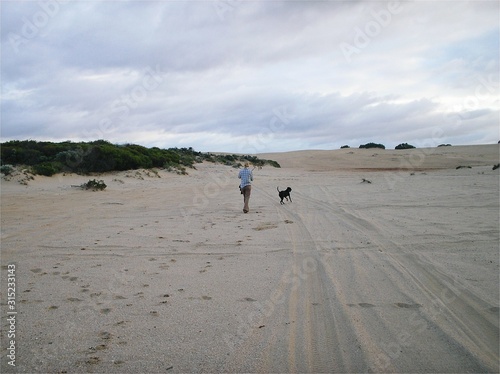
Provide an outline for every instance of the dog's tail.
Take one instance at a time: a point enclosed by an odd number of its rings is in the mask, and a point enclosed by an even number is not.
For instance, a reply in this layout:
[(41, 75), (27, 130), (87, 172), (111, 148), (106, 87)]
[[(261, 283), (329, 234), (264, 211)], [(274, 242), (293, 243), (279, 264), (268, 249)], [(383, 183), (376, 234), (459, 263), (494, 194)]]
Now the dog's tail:
[(277, 188), (278, 193), (279, 191), (280, 193), (279, 189), (279, 185)]

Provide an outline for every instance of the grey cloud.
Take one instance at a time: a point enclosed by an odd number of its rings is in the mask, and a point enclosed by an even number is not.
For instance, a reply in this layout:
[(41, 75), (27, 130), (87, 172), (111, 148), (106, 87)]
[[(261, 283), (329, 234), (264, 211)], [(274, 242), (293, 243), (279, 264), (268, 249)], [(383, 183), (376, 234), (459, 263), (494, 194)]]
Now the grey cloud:
[[(32, 20), (41, 9), (38, 2), (4, 2), (2, 12), (2, 139), (33, 137), (84, 140), (100, 137), (113, 141), (141, 141), (159, 146), (176, 146), (167, 142), (194, 142), (188, 146), (224, 147), (221, 151), (234, 151), (238, 142), (269, 134), (265, 151), (290, 147), (330, 147), (353, 141), (417, 141), (431, 138), (437, 126), (451, 138), (476, 140), (498, 137), (489, 124), (498, 125), (494, 100), (498, 82), (498, 53), (485, 53), (498, 44), (498, 19), (490, 14), (499, 7), (489, 2), (460, 2), (452, 12), (444, 3), (408, 2), (363, 46), (356, 45), (355, 34), (377, 19), (376, 13), (385, 12), (389, 3), (361, 1), (351, 2), (332, 1), (212, 2), (169, 1), (85, 2), (62, 2), (39, 30), (15, 51), (8, 34), (22, 34), (25, 20)], [(348, 61), (338, 46), (348, 42), (360, 50)], [(147, 79), (150, 70), (157, 71), (157, 82)], [(277, 128), (285, 130), (277, 136)]]

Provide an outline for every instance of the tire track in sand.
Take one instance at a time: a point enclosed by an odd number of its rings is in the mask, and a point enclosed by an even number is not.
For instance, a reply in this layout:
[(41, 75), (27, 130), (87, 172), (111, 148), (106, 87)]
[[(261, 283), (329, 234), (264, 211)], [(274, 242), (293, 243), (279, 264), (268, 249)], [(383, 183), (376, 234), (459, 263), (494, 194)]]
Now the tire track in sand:
[[(288, 321), (285, 328), (264, 329), (247, 337), (233, 361), (233, 367), (240, 371), (279, 372), (435, 372), (451, 370), (446, 364), (454, 360), (457, 372), (465, 364), (464, 370), (479, 372), (495, 370), (498, 323), (491, 321), (494, 316), (486, 317), (479, 311), (485, 303), (464, 291), (453, 295), (453, 302), (441, 303), (438, 318), (429, 311), (427, 304), (438, 302), (443, 290), (453, 290), (454, 280), (422, 259), (405, 251), (402, 244), (388, 239), (387, 228), (342, 204), (320, 187), (314, 187), (310, 197), (295, 191), (294, 202), (281, 206), (276, 204), (275, 196), (258, 189), (259, 197), (276, 206), (276, 213), (281, 221), (294, 221), (285, 227), (291, 251), (290, 267), (283, 275), (276, 289), (283, 299), (262, 321), (267, 327)], [(477, 312), (472, 327), (467, 328), (465, 319), (471, 308)], [(378, 282), (390, 283), (378, 289)], [(422, 362), (420, 367), (415, 367), (415, 362)], [(477, 327), (481, 333), (470, 331)], [(360, 240), (369, 244), (360, 246)], [(483, 331), (487, 337), (481, 337)]]
[[(268, 362), (261, 370), (268, 372), (358, 372), (367, 371), (370, 359), (367, 355), (371, 356), (378, 352), (362, 351), (359, 337), (364, 335), (361, 325), (354, 323), (352, 316), (362, 312), (349, 310), (343, 291), (337, 287), (328, 264), (329, 260), (333, 255), (322, 250), (325, 244), (330, 241), (330, 236), (328, 220), (320, 219), (314, 223), (324, 235), (314, 237), (311, 233), (303, 213), (295, 211), (296, 205), (292, 203), (277, 207), (276, 211), (282, 221), (293, 221), (292, 225), (285, 225), (291, 247), (292, 257), (290, 269), (283, 275), (280, 287), (286, 291), (286, 300), (282, 305), (289, 320), (295, 322), (290, 324), (285, 340), (274, 337), (272, 344), (267, 345), (262, 354), (267, 357), (274, 357), (274, 362)], [(259, 189), (260, 194), (271, 204), (275, 204), (275, 197)], [(277, 357), (286, 350), (286, 362), (278, 363)]]
[[(423, 296), (424, 303), (440, 310), (423, 310), (420, 317), (426, 324), (437, 330), (436, 335), (444, 335), (447, 342), (461, 350), (463, 355), (469, 356), (468, 360), (473, 370), (485, 371), (498, 369), (498, 354), (497, 349), (499, 345), (498, 328), (498, 315), (490, 314), (491, 306), (487, 301), (482, 300), (471, 292), (454, 277), (442, 269), (438, 268), (424, 257), (414, 252), (406, 251), (403, 244), (389, 239), (388, 228), (383, 223), (367, 219), (363, 213), (349, 208), (335, 199), (335, 194), (327, 194), (324, 187), (320, 187), (322, 194), (315, 194), (318, 198), (313, 199), (306, 196), (301, 196), (317, 209), (326, 209), (330, 210), (343, 220), (352, 229), (369, 236), (370, 240), (387, 259), (384, 263), (388, 267), (386, 274), (393, 273), (391, 287), (411, 299), (416, 292), (408, 290), (416, 286)], [(381, 254), (376, 251), (366, 251), (371, 263), (376, 263)]]

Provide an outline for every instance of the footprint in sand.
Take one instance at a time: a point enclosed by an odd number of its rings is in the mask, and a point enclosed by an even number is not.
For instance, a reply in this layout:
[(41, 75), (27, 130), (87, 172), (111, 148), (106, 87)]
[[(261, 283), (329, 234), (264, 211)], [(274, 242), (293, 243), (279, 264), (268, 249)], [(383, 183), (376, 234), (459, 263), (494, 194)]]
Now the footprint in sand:
[(375, 305), (368, 303), (359, 303), (358, 305), (364, 308), (376, 307), (375, 306)]
[(258, 226), (252, 229), (256, 231), (260, 231), (277, 228), (278, 226), (278, 225), (274, 223), (269, 222), (267, 223), (263, 223)]
[(34, 268), (36, 269), (30, 269), (31, 272), (35, 273), (39, 273), (43, 270), (39, 268)]
[(88, 364), (94, 365), (99, 363), (100, 359), (99, 357), (91, 357), (85, 362)]
[(239, 300), (239, 301), (250, 302), (254, 302), (258, 301), (254, 299), (249, 297), (245, 297), (245, 298)]
[(417, 309), (421, 307), (423, 305), (418, 304), (414, 304), (400, 303), (395, 303), (396, 306), (400, 308), (413, 309)]
[(104, 331), (100, 331), (102, 332), (99, 332), (98, 336), (102, 339), (107, 340), (111, 339), (112, 335), (110, 332)]
[(357, 304), (346, 304), (350, 307), (355, 307), (359, 306), (365, 308), (375, 307), (375, 305), (368, 303), (359, 303)]

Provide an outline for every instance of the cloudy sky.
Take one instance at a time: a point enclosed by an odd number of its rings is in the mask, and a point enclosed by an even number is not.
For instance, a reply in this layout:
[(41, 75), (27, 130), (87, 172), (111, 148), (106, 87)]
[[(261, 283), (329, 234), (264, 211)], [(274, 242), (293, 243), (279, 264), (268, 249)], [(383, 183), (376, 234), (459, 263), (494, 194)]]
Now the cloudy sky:
[(103, 139), (116, 143), (132, 143), (163, 148), (192, 146), (195, 150), (252, 153), (306, 149), (336, 149), (343, 145), (354, 147), (373, 141), (393, 148), (404, 141), (419, 147), (444, 143), (459, 144), (497, 143), (499, 138), (499, 1), (468, 1), (251, 1), (229, 0), (201, 1), (66, 1), (58, 0), (22, 1), (3, 1), (1, 5), (1, 141), (16, 139), (89, 141)]

